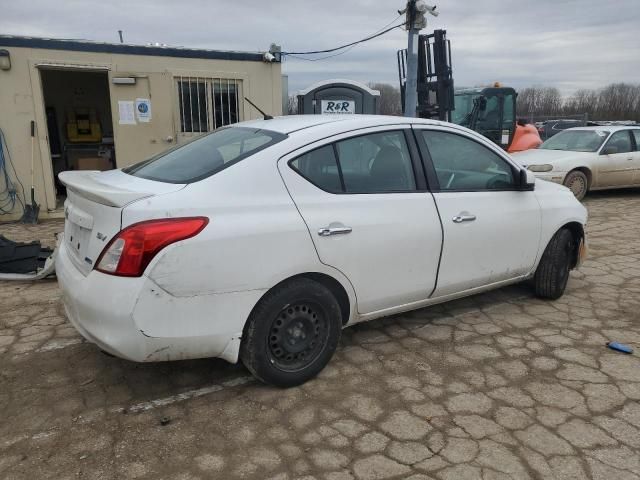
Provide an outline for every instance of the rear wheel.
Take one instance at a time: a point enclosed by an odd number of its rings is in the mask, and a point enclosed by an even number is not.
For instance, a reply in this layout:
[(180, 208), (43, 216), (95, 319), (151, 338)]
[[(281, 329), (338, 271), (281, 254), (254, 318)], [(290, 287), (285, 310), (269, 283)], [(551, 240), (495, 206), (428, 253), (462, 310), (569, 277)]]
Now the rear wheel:
[(557, 299), (561, 297), (565, 291), (569, 276), (575, 247), (572, 233), (568, 230), (563, 228), (556, 233), (547, 246), (534, 276), (534, 286), (535, 292), (538, 297), (550, 299)]
[(586, 195), (588, 191), (589, 185), (587, 176), (583, 172), (578, 170), (574, 170), (567, 175), (564, 181), (564, 185), (571, 190), (574, 195), (578, 200), (582, 200)]
[(241, 358), (246, 367), (258, 378), (264, 382), (281, 387), (289, 387), (301, 384), (317, 375), (328, 363), (337, 347), (340, 336), (342, 323), (340, 306), (330, 290), (321, 284), (312, 280), (303, 278), (286, 283), (269, 292), (257, 305), (251, 315), (243, 337), (241, 352)]

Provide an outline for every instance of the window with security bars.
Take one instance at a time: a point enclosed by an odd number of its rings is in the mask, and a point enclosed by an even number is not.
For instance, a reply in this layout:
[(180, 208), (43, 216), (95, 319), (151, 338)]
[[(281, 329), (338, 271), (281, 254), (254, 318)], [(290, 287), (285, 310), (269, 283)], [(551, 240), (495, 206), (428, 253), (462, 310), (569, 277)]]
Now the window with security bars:
[(177, 82), (180, 129), (181, 133), (202, 133), (212, 131), (220, 127), (238, 122), (240, 107), (240, 81), (235, 79), (209, 78), (179, 77)]

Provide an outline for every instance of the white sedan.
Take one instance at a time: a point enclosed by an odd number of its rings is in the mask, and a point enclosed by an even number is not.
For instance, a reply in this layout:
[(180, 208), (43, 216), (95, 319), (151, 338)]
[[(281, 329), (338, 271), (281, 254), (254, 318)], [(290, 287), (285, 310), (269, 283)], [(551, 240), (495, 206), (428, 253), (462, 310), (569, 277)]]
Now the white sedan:
[(492, 142), (465, 128), (441, 122), (381, 116), (292, 116), (235, 124), (131, 167), (107, 172), (63, 172), (58, 177), (67, 187), (65, 234), (57, 250), (56, 267), (68, 318), (84, 337), (111, 354), (134, 361), (159, 361), (217, 356), (233, 363), (240, 359), (259, 379), (280, 386), (298, 385), (317, 374), (330, 360), (344, 326), (427, 306), (530, 279), (538, 296), (553, 299), (563, 295), (570, 269), (575, 268), (584, 254), (586, 210), (565, 187), (538, 181)]
[(640, 126), (630, 127), (603, 126), (601, 127), (581, 127), (565, 130), (546, 141), (537, 149), (517, 153), (512, 156), (539, 178), (566, 185), (572, 192), (580, 200), (591, 190), (633, 187), (640, 187)]

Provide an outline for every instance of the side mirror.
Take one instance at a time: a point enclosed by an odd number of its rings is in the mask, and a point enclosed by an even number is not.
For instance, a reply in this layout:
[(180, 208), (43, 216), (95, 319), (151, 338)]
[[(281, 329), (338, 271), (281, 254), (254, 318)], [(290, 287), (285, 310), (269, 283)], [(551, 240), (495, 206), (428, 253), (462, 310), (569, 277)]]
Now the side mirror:
[(487, 101), (486, 97), (482, 96), (484, 97), (480, 97), (479, 102), (479, 110), (481, 111), (485, 111), (487, 106)]
[(604, 147), (601, 152), (601, 155), (609, 155), (618, 153), (618, 147), (612, 145), (608, 145)]
[(519, 173), (519, 189), (523, 191), (531, 191), (535, 189), (535, 175), (527, 169), (521, 169)]

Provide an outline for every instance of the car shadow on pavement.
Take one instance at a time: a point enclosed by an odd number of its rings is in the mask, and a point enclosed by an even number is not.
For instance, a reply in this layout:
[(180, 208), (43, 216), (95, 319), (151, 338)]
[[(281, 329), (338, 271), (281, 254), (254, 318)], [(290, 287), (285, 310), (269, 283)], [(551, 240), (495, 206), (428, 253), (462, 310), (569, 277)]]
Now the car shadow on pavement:
[[(76, 351), (67, 357), (67, 361), (74, 371), (87, 369), (86, 378), (79, 373), (74, 383), (81, 384), (89, 380), (90, 370), (95, 377), (96, 393), (111, 392), (113, 396), (108, 402), (113, 406), (118, 405), (124, 408), (128, 406), (187, 393), (186, 398), (194, 391), (199, 395), (199, 389), (206, 389), (216, 385), (232, 385), (239, 379), (246, 379), (252, 375), (240, 362), (234, 365), (220, 359), (206, 359), (165, 362), (137, 363), (113, 357), (100, 352), (94, 345), (86, 344), (75, 346)], [(525, 284), (518, 284), (493, 291), (409, 312), (355, 325), (344, 329), (338, 350), (333, 362), (339, 362), (341, 351), (366, 343), (374, 341), (377, 336), (387, 337), (387, 330), (397, 324), (409, 321), (414, 329), (430, 324), (437, 319), (487, 310), (502, 305), (506, 302), (517, 303), (533, 297), (531, 289)], [(242, 381), (242, 383), (260, 384), (257, 380)], [(244, 389), (238, 388), (238, 394)]]

